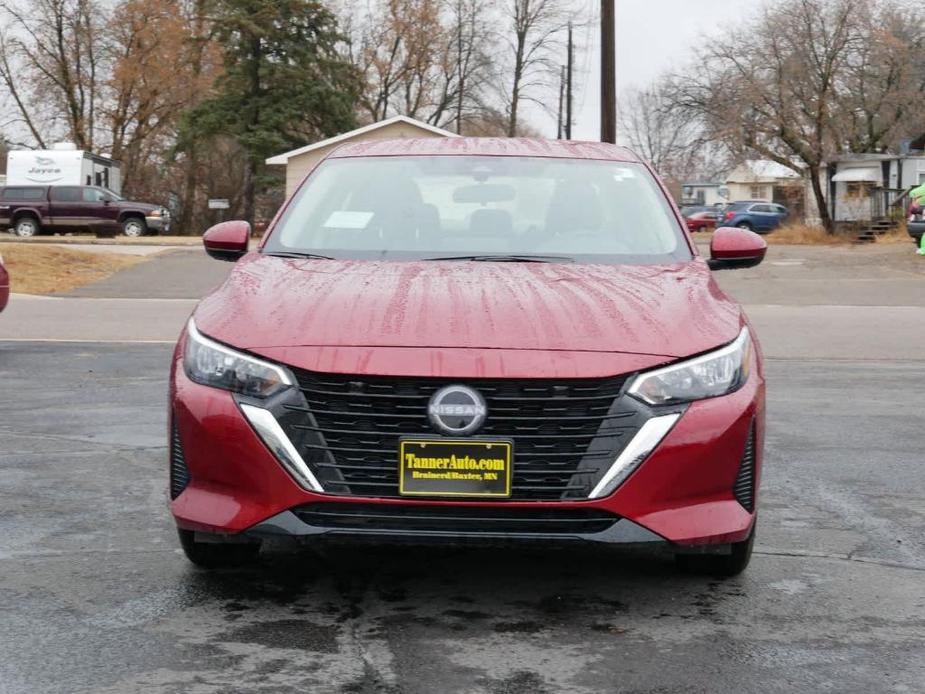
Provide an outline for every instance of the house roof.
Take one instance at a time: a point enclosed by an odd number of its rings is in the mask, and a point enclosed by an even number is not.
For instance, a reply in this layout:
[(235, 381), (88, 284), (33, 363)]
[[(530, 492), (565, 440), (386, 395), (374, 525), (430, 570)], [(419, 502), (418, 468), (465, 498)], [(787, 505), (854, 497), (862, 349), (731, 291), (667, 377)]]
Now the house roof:
[(772, 182), (779, 179), (790, 178), (801, 178), (799, 174), (792, 169), (777, 162), (769, 160), (747, 160), (730, 172), (728, 181), (737, 182)]
[(389, 139), (357, 141), (344, 145), (331, 154), (332, 158), (411, 155), (428, 156), (470, 155), (475, 156), (509, 156), (580, 159), (631, 162), (640, 162), (639, 158), (631, 151), (626, 148), (606, 143), (525, 138), (486, 138), (457, 137), (451, 138)]
[(841, 182), (874, 182), (878, 183), (882, 182), (882, 173), (880, 167), (847, 167), (832, 177), (832, 181)]
[(890, 161), (905, 158), (903, 155), (883, 153), (852, 153), (836, 156), (830, 160), (834, 163), (870, 162)]
[(267, 159), (265, 163), (269, 165), (278, 165), (283, 166), (287, 164), (289, 159), (298, 156), (326, 147), (350, 140), (388, 126), (398, 123), (403, 123), (440, 136), (451, 138), (459, 137), (455, 133), (406, 116), (399, 115), (314, 143)]

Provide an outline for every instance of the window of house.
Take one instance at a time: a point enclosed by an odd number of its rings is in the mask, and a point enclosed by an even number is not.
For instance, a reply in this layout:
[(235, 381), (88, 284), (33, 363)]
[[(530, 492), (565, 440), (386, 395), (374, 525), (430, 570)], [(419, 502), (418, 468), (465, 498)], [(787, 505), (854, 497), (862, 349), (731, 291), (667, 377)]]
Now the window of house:
[(764, 186), (758, 185), (752, 185), (750, 189), (750, 197), (753, 199), (760, 199), (764, 198)]
[(847, 198), (861, 198), (869, 196), (873, 190), (873, 185), (869, 182), (847, 182)]

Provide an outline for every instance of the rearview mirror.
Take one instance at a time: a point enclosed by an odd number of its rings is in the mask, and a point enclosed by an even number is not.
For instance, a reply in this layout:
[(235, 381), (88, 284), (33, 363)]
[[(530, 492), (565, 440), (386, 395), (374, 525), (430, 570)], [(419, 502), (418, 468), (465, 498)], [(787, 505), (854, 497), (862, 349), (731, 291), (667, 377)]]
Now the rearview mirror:
[(708, 261), (709, 267), (714, 270), (729, 269), (742, 269), (756, 266), (762, 262), (766, 254), (767, 248), (767, 243), (761, 236), (752, 231), (746, 229), (730, 227), (719, 227), (715, 232), (710, 244), (711, 257)]
[(206, 251), (210, 257), (223, 261), (234, 262), (247, 253), (251, 228), (248, 222), (242, 221), (228, 221), (216, 225), (208, 229), (203, 236), (203, 243)]
[(453, 192), (453, 201), (457, 203), (468, 203), (484, 204), (512, 201), (516, 198), (517, 192), (513, 186), (505, 184), (478, 183), (457, 188)]

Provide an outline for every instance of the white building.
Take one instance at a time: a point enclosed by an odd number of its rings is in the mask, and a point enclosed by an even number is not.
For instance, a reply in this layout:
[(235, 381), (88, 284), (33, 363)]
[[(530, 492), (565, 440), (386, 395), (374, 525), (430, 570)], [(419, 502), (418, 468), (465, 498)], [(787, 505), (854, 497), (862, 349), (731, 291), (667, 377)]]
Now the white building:
[(291, 195), (305, 177), (323, 157), (338, 146), (347, 142), (380, 139), (438, 137), (457, 137), (454, 133), (405, 116), (396, 116), (364, 127), (266, 159), (266, 164), (272, 166), (284, 166), (286, 170), (286, 196)]
[(722, 204), (728, 201), (728, 191), (723, 184), (716, 182), (705, 182), (691, 181), (682, 184), (682, 205), (711, 206)]
[(829, 210), (834, 222), (868, 221), (889, 216), (892, 204), (905, 194), (908, 190), (925, 182), (925, 153), (918, 152), (903, 155), (871, 153), (843, 155), (830, 162), (828, 191)]
[(78, 150), (72, 143), (60, 143), (47, 150), (13, 150), (8, 153), (7, 162), (7, 185), (95, 185), (109, 189), (118, 194), (121, 193), (121, 163), (83, 150)]
[(783, 205), (790, 210), (792, 219), (804, 219), (810, 223), (817, 223), (819, 217), (815, 197), (810, 179), (805, 173), (801, 174), (792, 168), (771, 160), (747, 160), (727, 174), (725, 186), (728, 190), (728, 198), (730, 202), (741, 201), (766, 201)]

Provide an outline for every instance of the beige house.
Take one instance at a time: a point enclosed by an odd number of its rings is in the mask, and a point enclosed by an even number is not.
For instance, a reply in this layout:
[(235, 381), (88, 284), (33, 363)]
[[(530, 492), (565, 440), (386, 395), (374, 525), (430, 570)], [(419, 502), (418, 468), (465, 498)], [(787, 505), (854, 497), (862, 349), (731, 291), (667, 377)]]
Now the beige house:
[(788, 208), (795, 219), (803, 219), (812, 223), (818, 220), (814, 195), (809, 177), (798, 173), (792, 169), (776, 162), (768, 160), (747, 160), (731, 171), (726, 178), (725, 185), (729, 202), (742, 201), (765, 201), (781, 204)]
[(405, 116), (397, 116), (309, 145), (267, 159), (266, 164), (272, 166), (286, 166), (286, 195), (291, 195), (304, 178), (320, 160), (339, 145), (353, 141), (384, 139), (433, 137), (458, 137), (454, 133)]

